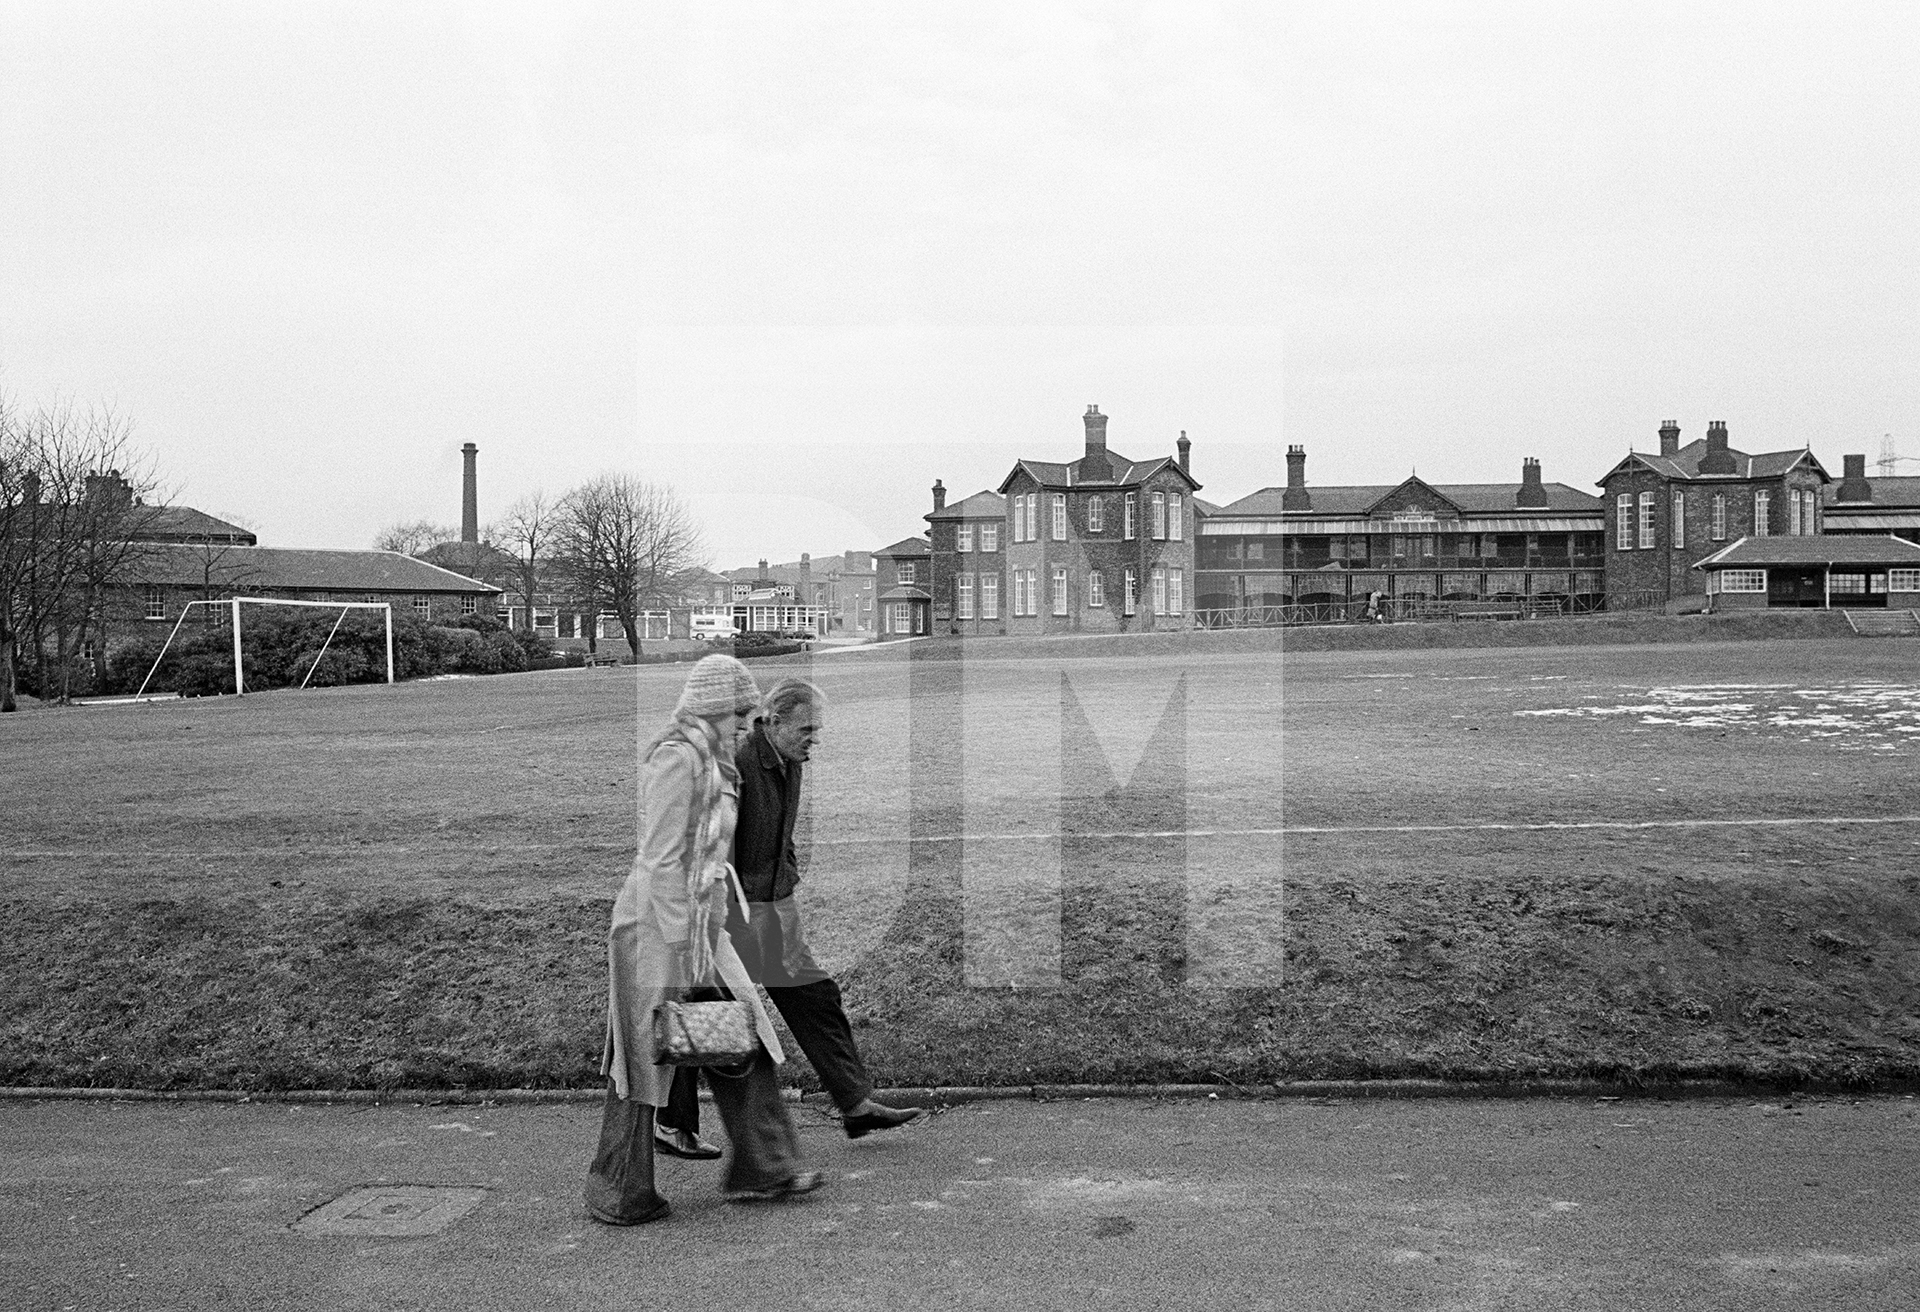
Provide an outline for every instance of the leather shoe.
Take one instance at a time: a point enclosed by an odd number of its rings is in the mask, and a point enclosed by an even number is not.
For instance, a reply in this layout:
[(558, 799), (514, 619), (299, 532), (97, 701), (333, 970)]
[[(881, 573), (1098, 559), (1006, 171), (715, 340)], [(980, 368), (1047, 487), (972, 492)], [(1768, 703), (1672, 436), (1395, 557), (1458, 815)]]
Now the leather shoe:
[(689, 1131), (655, 1125), (655, 1147), (660, 1151), (675, 1157), (698, 1160), (718, 1159), (724, 1151), (718, 1146)]
[(826, 1174), (820, 1171), (800, 1172), (786, 1180), (763, 1189), (734, 1191), (728, 1194), (729, 1201), (739, 1203), (774, 1201), (788, 1197), (804, 1195), (819, 1189), (826, 1183)]
[(859, 1139), (875, 1131), (886, 1130), (913, 1123), (926, 1115), (923, 1108), (896, 1109), (873, 1103), (873, 1111), (858, 1115), (843, 1116), (843, 1126), (848, 1139)]

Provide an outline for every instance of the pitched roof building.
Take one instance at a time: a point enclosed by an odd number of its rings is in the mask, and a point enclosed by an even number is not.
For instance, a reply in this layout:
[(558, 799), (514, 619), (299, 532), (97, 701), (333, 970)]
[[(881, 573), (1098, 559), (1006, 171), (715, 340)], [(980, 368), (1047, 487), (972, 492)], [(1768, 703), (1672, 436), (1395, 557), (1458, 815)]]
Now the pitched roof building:
[(936, 482), (934, 509), (928, 514), (931, 618), (936, 631), (947, 634), (1117, 632), (1186, 628), (1190, 621), (1197, 481), (1190, 475), (1190, 442), (1182, 431), (1174, 455), (1136, 461), (1107, 447), (1107, 417), (1091, 404), (1083, 417), (1084, 447), (1081, 457), (1067, 463), (1020, 458), (994, 491), (972, 494), (948, 510), (941, 485)]
[(1602, 502), (1566, 484), (1545, 482), (1538, 460), (1524, 459), (1519, 483), (1430, 483), (1414, 474), (1396, 484), (1308, 486), (1306, 448), (1296, 444), (1287, 451), (1287, 485), (1266, 488), (1205, 515), (1199, 531), (1197, 603), (1207, 623), (1268, 622), (1266, 617), (1340, 619), (1367, 608), (1403, 611), (1433, 601), (1516, 600), (1555, 610), (1598, 608), (1603, 595)]
[(1658, 452), (1631, 451), (1598, 481), (1610, 506), (1606, 521), (1606, 572), (1609, 609), (1670, 602), (1703, 593), (1704, 576), (1693, 569), (1694, 564), (1739, 537), (1814, 536), (1822, 533), (1824, 489), (1832, 479), (1807, 447), (1751, 455), (1731, 447), (1725, 422), (1710, 421), (1704, 439), (1681, 445), (1679, 425), (1670, 419), (1660, 427)]

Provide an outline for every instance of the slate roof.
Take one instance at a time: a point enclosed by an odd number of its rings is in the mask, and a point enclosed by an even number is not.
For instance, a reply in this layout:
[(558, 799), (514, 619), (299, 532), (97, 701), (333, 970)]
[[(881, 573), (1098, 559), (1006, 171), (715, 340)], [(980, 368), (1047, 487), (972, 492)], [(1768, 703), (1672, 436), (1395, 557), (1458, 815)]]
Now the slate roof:
[(1744, 537), (1693, 565), (1695, 569), (1757, 568), (1775, 565), (1888, 565), (1898, 567), (1920, 567), (1920, 545), (1890, 536), (1846, 536), (1816, 535)]
[(1004, 493), (1017, 473), (1023, 469), (1042, 486), (1051, 488), (1124, 486), (1141, 483), (1168, 465), (1177, 471), (1194, 487), (1200, 486), (1171, 456), (1137, 463), (1108, 450), (1109, 465), (1114, 477), (1107, 481), (1074, 479), (1071, 468), (1080, 461), (1062, 463), (1020, 459), (998, 487), (999, 492)]
[(937, 511), (931, 512), (923, 517), (930, 521), (941, 521), (980, 518), (1000, 518), (1005, 516), (1006, 502), (1004, 497), (992, 491), (983, 490)]
[(1728, 447), (1728, 453), (1735, 461), (1735, 473), (1718, 475), (1701, 475), (1698, 466), (1707, 449), (1707, 442), (1703, 437), (1680, 447), (1672, 458), (1644, 452), (1632, 452), (1613, 467), (1598, 483), (1604, 486), (1605, 480), (1625, 466), (1638, 463), (1667, 477), (1681, 480), (1710, 479), (1746, 479), (1776, 477), (1804, 461), (1826, 478), (1831, 478), (1808, 448), (1803, 448), (1753, 455)]
[(1887, 508), (1920, 506), (1920, 477), (1904, 476), (1867, 477), (1872, 501), (1838, 502), (1839, 481), (1829, 484), (1822, 489), (1824, 506), (1831, 510), (1844, 511), (1857, 507), (1864, 512), (1876, 507)]
[[(1521, 483), (1484, 484), (1428, 484), (1436, 494), (1445, 497), (1466, 514), (1604, 513), (1603, 499), (1561, 483), (1543, 483), (1545, 506), (1518, 507), (1515, 502)], [(1382, 499), (1405, 484), (1355, 485), (1308, 486), (1312, 508), (1305, 511), (1282, 512), (1283, 487), (1267, 487), (1209, 514), (1223, 518), (1246, 517), (1277, 517), (1284, 513), (1296, 518), (1332, 515), (1362, 516)]]
[(498, 594), (499, 589), (413, 557), (389, 551), (308, 549), (235, 546), (215, 548), (209, 572), (209, 553), (199, 545), (155, 544), (142, 550), (132, 572), (144, 583), (198, 587), (211, 575), (216, 591), (258, 594), (283, 590), (298, 591)]
[(887, 547), (876, 550), (873, 555), (894, 558), (931, 555), (931, 546), (926, 539), (918, 537), (910, 537)]
[(135, 540), (153, 542), (178, 541), (212, 541), (252, 546), (257, 544), (257, 537), (252, 531), (190, 507), (173, 506), (169, 507), (144, 507), (134, 533)]

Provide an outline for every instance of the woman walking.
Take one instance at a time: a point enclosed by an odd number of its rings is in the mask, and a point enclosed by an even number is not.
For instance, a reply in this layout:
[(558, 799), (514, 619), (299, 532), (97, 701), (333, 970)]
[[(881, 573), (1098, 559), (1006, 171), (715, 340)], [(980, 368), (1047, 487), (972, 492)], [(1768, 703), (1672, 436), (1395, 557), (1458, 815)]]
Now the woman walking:
[(773, 1066), (784, 1058), (773, 1024), (724, 930), (732, 868), (726, 863), (739, 797), (733, 750), (747, 730), (759, 695), (751, 675), (735, 657), (714, 654), (695, 663), (669, 724), (640, 754), (640, 834), (636, 862), (615, 903), (609, 940), (609, 1012), (602, 1070), (609, 1080), (601, 1136), (586, 1188), (587, 1211), (597, 1220), (614, 1225), (641, 1224), (667, 1216), (670, 1204), (654, 1190), (654, 1116), (668, 1102), (675, 1067), (653, 1063), (652, 1013), (664, 1001), (685, 999), (692, 988), (718, 984), (751, 1007), (762, 1048), (742, 1072), (708, 1069), (709, 1084), (732, 1147), (725, 1188), (737, 1202), (808, 1193), (825, 1182), (820, 1172), (801, 1171), (796, 1132), (779, 1094)]

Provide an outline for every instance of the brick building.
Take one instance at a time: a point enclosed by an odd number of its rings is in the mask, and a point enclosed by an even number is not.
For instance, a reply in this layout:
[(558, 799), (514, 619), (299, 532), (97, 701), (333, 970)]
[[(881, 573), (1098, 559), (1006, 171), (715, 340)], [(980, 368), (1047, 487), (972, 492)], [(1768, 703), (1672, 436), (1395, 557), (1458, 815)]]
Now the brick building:
[(1711, 611), (1769, 607), (1920, 610), (1920, 544), (1887, 534), (1744, 537), (1709, 555), (1694, 567), (1704, 578)]
[(926, 635), (932, 633), (932, 595), (928, 588), (931, 572), (931, 548), (926, 539), (911, 537), (874, 552), (877, 626), (876, 635), (883, 639)]
[[(1164, 630), (1190, 626), (1195, 526), (1201, 510), (1189, 466), (1190, 444), (1182, 432), (1177, 455), (1136, 462), (1107, 449), (1107, 417), (1090, 405), (1083, 419), (1086, 446), (1080, 459), (1064, 463), (1020, 459), (994, 492), (971, 495), (948, 512), (937, 482), (934, 511), (929, 514), (931, 611), (942, 632), (1026, 635)], [(988, 533), (993, 549), (981, 550), (982, 532)]]
[[(162, 543), (144, 547), (130, 568), (131, 584), (119, 607), (119, 618), (140, 623), (176, 622), (185, 603), (242, 596), (321, 602), (390, 602), (396, 611), (435, 621), (494, 614), (502, 593), (496, 588), (413, 557), (394, 552)], [(216, 607), (209, 616), (217, 621)]]
[(1377, 593), (1385, 615), (1416, 613), (1425, 603), (1499, 601), (1554, 611), (1598, 609), (1604, 599), (1602, 502), (1566, 484), (1544, 482), (1538, 460), (1524, 459), (1519, 484), (1430, 484), (1415, 475), (1397, 484), (1307, 486), (1305, 447), (1289, 448), (1287, 486), (1262, 489), (1205, 516), (1198, 545), (1197, 603), (1204, 623), (1273, 622), (1358, 616)]
[(991, 491), (980, 491), (952, 505), (946, 505), (944, 488), (937, 479), (933, 488), (933, 511), (925, 517), (929, 525), (930, 573), (928, 588), (932, 598), (932, 617), (936, 632), (955, 635), (1006, 634), (1005, 537), (1008, 510), (1006, 499)]
[(1681, 445), (1679, 426), (1669, 419), (1659, 430), (1659, 453), (1631, 452), (1599, 480), (1606, 505), (1606, 587), (1609, 609), (1624, 609), (1704, 594), (1704, 577), (1693, 565), (1743, 537), (1810, 537), (1822, 534), (1829, 475), (1807, 447), (1752, 456), (1730, 446), (1727, 427), (1723, 421), (1710, 421), (1705, 438)]

